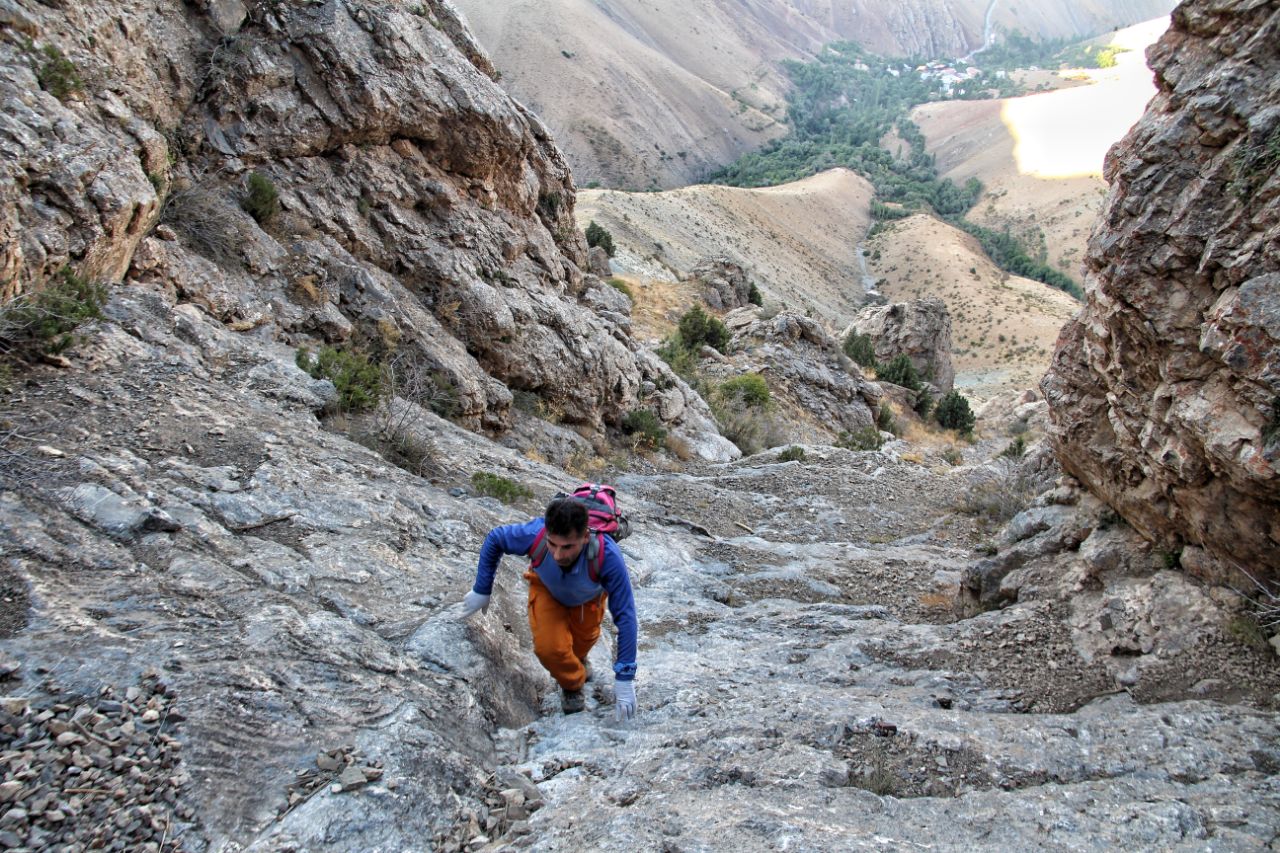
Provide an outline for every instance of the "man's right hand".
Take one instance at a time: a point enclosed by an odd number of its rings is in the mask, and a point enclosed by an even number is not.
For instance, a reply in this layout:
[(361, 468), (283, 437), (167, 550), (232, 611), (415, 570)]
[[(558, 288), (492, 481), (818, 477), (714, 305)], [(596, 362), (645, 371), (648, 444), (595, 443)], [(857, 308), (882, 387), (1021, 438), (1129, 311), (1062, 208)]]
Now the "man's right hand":
[(473, 590), (468, 592), (465, 596), (462, 604), (463, 608), (462, 613), (460, 618), (467, 618), (479, 611), (487, 611), (491, 596), (478, 593)]

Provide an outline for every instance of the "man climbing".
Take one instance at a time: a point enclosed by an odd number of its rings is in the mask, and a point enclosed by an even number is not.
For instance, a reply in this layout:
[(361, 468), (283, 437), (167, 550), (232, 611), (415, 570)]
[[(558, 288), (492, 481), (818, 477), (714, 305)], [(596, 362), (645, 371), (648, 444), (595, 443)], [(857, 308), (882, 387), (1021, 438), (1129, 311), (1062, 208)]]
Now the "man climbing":
[(618, 632), (617, 658), (614, 667), (614, 694), (617, 719), (631, 719), (637, 707), (633, 680), (636, 672), (637, 618), (629, 575), (619, 547), (612, 537), (589, 529), (587, 506), (568, 496), (550, 502), (543, 518), (495, 528), (488, 533), (481, 548), (474, 587), (463, 599), (463, 618), (488, 607), (497, 566), (504, 554), (529, 555), (532, 563), (523, 576), (529, 581), (529, 618), (536, 656), (562, 688), (562, 708), (566, 715), (585, 709), (584, 684), (592, 675), (586, 664), (588, 653), (599, 637), (606, 601)]

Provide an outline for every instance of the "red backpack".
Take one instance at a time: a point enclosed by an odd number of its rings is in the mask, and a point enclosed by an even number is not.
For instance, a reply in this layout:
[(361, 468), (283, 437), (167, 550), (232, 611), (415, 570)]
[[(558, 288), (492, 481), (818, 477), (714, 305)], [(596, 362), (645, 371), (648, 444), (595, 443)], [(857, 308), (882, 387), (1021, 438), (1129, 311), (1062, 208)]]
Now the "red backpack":
[[(554, 499), (570, 498), (584, 504), (588, 512), (588, 531), (593, 535), (589, 538), (587, 548), (587, 561), (589, 577), (593, 583), (598, 583), (605, 553), (604, 536), (608, 535), (616, 541), (623, 539), (630, 535), (629, 521), (617, 510), (616, 492), (612, 486), (600, 484), (584, 483), (571, 494), (558, 493)], [(544, 528), (537, 535), (528, 552), (531, 562), (531, 568), (536, 569), (541, 565), (548, 552)]]

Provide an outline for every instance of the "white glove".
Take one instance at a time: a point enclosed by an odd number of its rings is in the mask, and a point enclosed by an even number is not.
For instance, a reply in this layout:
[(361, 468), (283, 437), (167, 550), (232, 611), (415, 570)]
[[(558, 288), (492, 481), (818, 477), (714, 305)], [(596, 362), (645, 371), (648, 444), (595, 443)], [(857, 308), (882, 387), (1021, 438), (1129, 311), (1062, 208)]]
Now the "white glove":
[(462, 604), (463, 610), (460, 618), (468, 618), (478, 611), (487, 611), (491, 596), (478, 593), (473, 590), (468, 592), (465, 596)]
[(633, 719), (636, 711), (636, 698), (634, 682), (630, 681), (615, 681), (614, 686), (615, 710), (616, 719), (620, 721)]

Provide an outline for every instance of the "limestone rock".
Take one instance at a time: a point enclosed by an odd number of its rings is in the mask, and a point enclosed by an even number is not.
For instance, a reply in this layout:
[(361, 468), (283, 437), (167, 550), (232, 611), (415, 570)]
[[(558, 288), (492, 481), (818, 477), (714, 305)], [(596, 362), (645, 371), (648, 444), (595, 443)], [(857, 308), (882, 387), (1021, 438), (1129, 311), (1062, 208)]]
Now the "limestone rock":
[(609, 260), (609, 256), (605, 249), (599, 246), (594, 246), (590, 248), (588, 255), (588, 266), (591, 273), (601, 278), (608, 278), (612, 273)]
[(900, 355), (906, 355), (924, 380), (933, 386), (936, 395), (947, 394), (953, 387), (955, 374), (951, 359), (951, 318), (944, 301), (934, 296), (918, 300), (865, 308), (841, 335), (842, 340), (852, 331), (869, 336), (873, 343), (877, 361), (883, 364)]
[(699, 289), (701, 296), (710, 308), (716, 311), (728, 311), (748, 305), (751, 292), (751, 284), (746, 271), (740, 264), (726, 257), (716, 257), (703, 260), (690, 272), (689, 277)]
[(726, 314), (726, 327), (733, 331), (728, 355), (719, 365), (704, 359), (703, 364), (709, 374), (721, 379), (752, 372), (765, 376), (773, 395), (794, 417), (788, 420), (791, 441), (832, 440), (841, 432), (861, 429), (874, 423), (874, 410), (882, 397), (880, 387), (863, 376), (855, 364), (844, 355), (839, 344), (813, 319), (788, 311), (766, 318), (760, 309), (750, 306)]
[(1280, 174), (1273, 161), (1280, 134), (1280, 93), (1273, 84), (1280, 72), (1280, 40), (1265, 36), (1280, 27), (1280, 10), (1272, 3), (1192, 1), (1177, 8), (1171, 30), (1149, 53), (1159, 91), (1142, 119), (1108, 155), (1105, 174), (1112, 187), (1088, 246), (1085, 309), (1065, 330), (1042, 386), (1049, 402), (1053, 441), (1062, 465), (1163, 550), (1173, 553), (1184, 545), (1200, 546), (1227, 569), (1216, 582), (1247, 583), (1232, 566), (1280, 578), (1280, 445), (1274, 440), (1280, 397)]

